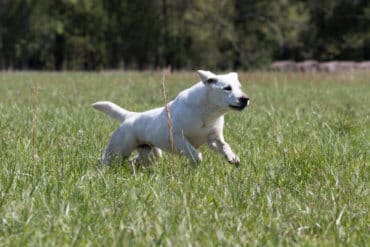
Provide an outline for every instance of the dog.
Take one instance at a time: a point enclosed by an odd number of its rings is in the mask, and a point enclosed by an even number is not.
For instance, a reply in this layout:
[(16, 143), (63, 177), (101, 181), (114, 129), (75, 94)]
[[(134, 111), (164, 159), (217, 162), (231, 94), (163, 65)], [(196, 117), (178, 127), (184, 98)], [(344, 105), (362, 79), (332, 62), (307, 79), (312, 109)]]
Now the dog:
[(91, 105), (96, 109), (121, 122), (121, 124), (113, 133), (103, 155), (103, 164), (109, 165), (113, 156), (128, 158), (135, 149), (138, 153), (130, 162), (144, 165), (151, 164), (162, 155), (162, 150), (172, 153), (184, 155), (193, 163), (198, 163), (202, 161), (202, 155), (197, 148), (206, 143), (213, 150), (225, 156), (228, 162), (235, 165), (239, 165), (240, 161), (239, 157), (233, 152), (228, 143), (225, 142), (223, 134), (224, 120), (224, 114), (231, 110), (241, 111), (248, 106), (250, 101), (248, 95), (242, 92), (237, 73), (233, 72), (226, 74), (217, 75), (209, 71), (198, 70), (201, 81), (189, 88), (179, 93), (177, 97), (165, 106), (143, 112), (130, 112), (109, 101), (100, 101)]

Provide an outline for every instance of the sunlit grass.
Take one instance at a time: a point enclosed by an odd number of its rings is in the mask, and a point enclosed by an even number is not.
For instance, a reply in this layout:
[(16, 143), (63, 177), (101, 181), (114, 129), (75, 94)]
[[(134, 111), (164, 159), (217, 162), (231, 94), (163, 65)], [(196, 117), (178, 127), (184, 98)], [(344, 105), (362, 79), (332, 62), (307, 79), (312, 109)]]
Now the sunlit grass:
[[(90, 103), (100, 100), (110, 100), (130, 110), (140, 111), (163, 105), (160, 73), (144, 73), (129, 72), (123, 73), (0, 73), (0, 128), (1, 132), (0, 155), (0, 245), (93, 245), (97, 246), (158, 245), (177, 246), (238, 245), (356, 245), (365, 246), (369, 240), (369, 203), (370, 73), (332, 75), (326, 74), (301, 75), (294, 74), (247, 73), (239, 75), (244, 88), (252, 100), (249, 108), (241, 113), (232, 112), (226, 115), (225, 138), (242, 160), (239, 169), (230, 165), (220, 156), (202, 147), (204, 160), (198, 168), (190, 167), (185, 158), (166, 155), (154, 167), (134, 169), (130, 166), (101, 167), (96, 165), (112, 131), (117, 127), (118, 123), (93, 110)], [(180, 91), (198, 81), (196, 73), (175, 73), (166, 76), (167, 98), (172, 99)]]

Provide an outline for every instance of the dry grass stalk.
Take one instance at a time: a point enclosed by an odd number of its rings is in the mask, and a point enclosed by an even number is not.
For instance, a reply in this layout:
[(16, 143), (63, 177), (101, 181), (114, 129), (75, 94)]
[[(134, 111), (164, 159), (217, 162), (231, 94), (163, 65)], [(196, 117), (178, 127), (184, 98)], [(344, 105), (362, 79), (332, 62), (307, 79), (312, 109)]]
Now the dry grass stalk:
[(36, 85), (33, 90), (33, 103), (32, 122), (32, 159), (31, 176), (33, 177), (36, 163), (38, 158), (37, 151), (37, 117), (38, 113), (39, 97), (39, 89), (38, 85)]
[(167, 102), (166, 93), (165, 80), (165, 76), (166, 72), (164, 70), (162, 73), (162, 94), (164, 102), (167, 119), (168, 128), (169, 134), (169, 142), (171, 151), (174, 151), (173, 132), (173, 127), (171, 118), (171, 114), (169, 106)]

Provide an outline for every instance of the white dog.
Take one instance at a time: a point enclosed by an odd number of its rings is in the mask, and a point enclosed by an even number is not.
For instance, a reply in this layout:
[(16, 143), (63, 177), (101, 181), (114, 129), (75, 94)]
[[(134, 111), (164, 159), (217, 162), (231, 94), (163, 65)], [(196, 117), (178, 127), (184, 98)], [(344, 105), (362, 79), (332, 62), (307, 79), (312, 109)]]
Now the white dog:
[(224, 114), (231, 109), (240, 110), (244, 109), (249, 103), (249, 99), (247, 95), (242, 92), (237, 73), (234, 72), (221, 75), (216, 75), (208, 71), (197, 70), (202, 81), (183, 91), (172, 101), (167, 105), (168, 113), (165, 107), (158, 108), (143, 112), (131, 112), (126, 110), (111, 102), (106, 101), (94, 102), (93, 107), (122, 122), (120, 126), (112, 135), (109, 143), (105, 151), (103, 162), (108, 165), (112, 156), (120, 156), (127, 159), (134, 150), (138, 150), (138, 154), (132, 161), (136, 163), (145, 164), (153, 162), (156, 158), (161, 156), (161, 149), (170, 152), (185, 155), (192, 162), (197, 163), (202, 160), (202, 156), (198, 149), (201, 145), (207, 143), (210, 148), (224, 155), (229, 163), (238, 165), (240, 161), (225, 141), (223, 136)]

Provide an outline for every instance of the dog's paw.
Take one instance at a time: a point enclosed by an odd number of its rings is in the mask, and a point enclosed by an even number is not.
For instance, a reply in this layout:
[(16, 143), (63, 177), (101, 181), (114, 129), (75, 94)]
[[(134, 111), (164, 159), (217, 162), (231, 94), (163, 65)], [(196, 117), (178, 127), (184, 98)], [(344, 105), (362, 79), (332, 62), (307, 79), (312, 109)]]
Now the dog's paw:
[(201, 162), (203, 158), (202, 159), (202, 154), (200, 153), (197, 154), (191, 157), (190, 161), (189, 159), (191, 165), (198, 166)]
[(200, 153), (196, 154), (196, 156), (192, 158), (192, 163), (195, 165), (199, 165), (203, 159), (202, 155), (203, 154)]
[(240, 164), (240, 158), (239, 157), (235, 155), (236, 156), (234, 156), (229, 159), (228, 160), (229, 163), (234, 165), (239, 166)]
[(201, 162), (203, 159), (202, 154), (200, 153), (198, 153), (197, 162)]

